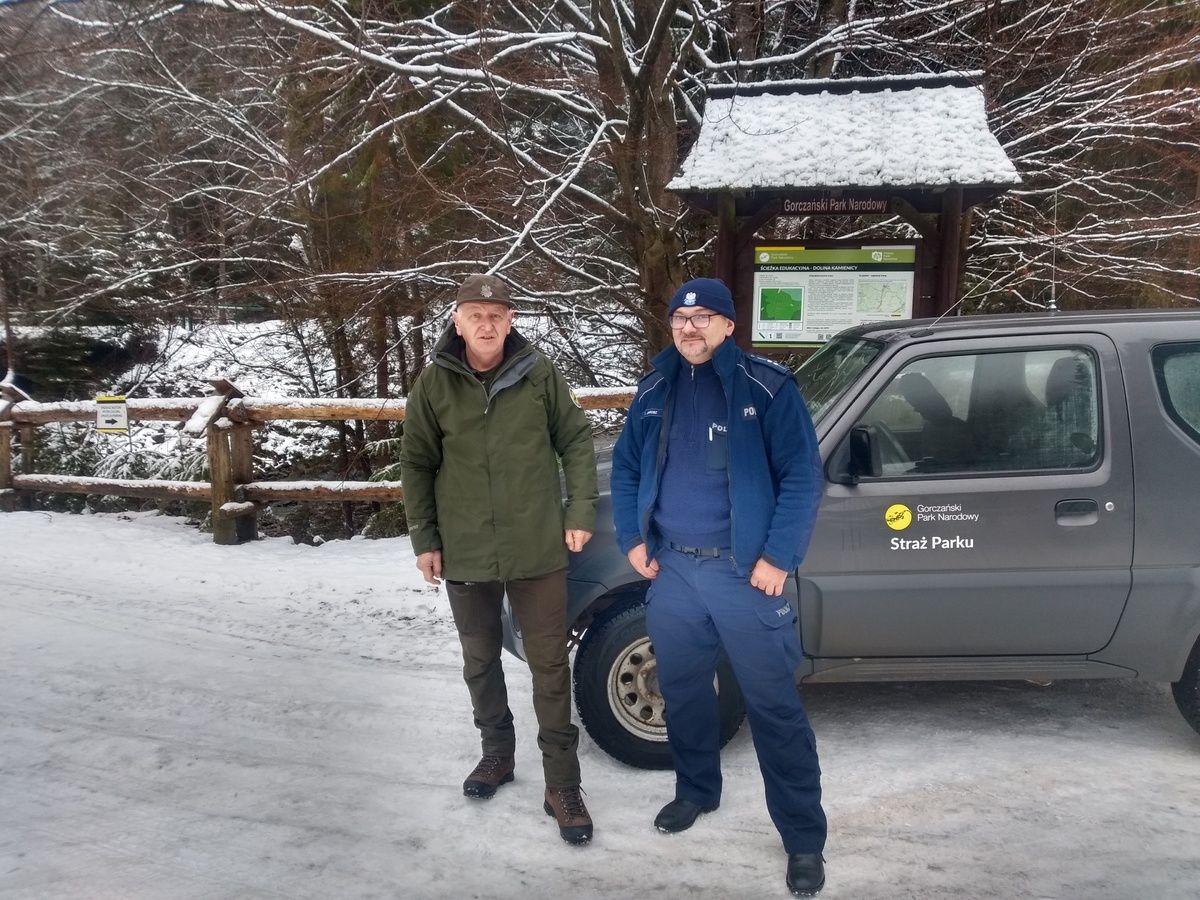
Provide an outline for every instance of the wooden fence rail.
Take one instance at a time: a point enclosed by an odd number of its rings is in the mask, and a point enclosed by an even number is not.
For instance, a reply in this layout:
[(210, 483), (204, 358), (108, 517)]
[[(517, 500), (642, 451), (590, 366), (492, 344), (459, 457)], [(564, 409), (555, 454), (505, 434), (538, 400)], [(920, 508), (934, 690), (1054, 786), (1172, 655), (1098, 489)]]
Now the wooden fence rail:
[[(257, 538), (257, 514), (262, 504), (274, 501), (338, 502), (396, 502), (404, 495), (399, 481), (255, 481), (253, 469), (253, 430), (276, 420), (366, 421), (403, 421), (405, 399), (248, 398), (227, 379), (213, 379), (214, 393), (202, 398), (131, 399), (126, 402), (128, 420), (181, 422), (184, 433), (205, 438), (210, 482), (98, 478), (34, 473), (35, 428), (61, 422), (96, 422), (97, 406), (93, 401), (32, 402), (6, 388), (0, 394), (0, 511), (26, 505), (34, 492), (70, 493), (205, 502), (211, 505), (214, 543), (233, 544)], [(634, 388), (602, 389), (578, 389), (575, 394), (584, 409), (624, 409), (631, 404)], [(15, 471), (11, 444), (19, 432), (22, 452), (19, 472)]]

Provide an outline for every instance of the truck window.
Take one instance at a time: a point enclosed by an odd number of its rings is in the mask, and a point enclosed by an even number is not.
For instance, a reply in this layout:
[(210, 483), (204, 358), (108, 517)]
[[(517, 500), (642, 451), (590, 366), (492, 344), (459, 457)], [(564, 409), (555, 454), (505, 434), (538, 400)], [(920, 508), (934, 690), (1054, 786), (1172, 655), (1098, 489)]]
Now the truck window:
[(1161, 345), (1153, 349), (1152, 356), (1159, 392), (1171, 418), (1195, 441), (1200, 442), (1200, 343)]
[(1100, 458), (1097, 362), (1090, 352), (1081, 348), (1052, 349), (939, 356), (914, 360), (895, 376), (862, 417), (861, 424), (872, 426), (880, 446), (883, 478), (927, 475), (966, 475), (1015, 471), (1079, 469), (1093, 468)]
[(878, 342), (860, 339), (841, 339), (835, 338), (827, 343), (800, 366), (795, 375), (796, 380), (814, 423), (818, 422), (832, 405), (858, 378), (864, 370), (879, 354), (882, 348)]

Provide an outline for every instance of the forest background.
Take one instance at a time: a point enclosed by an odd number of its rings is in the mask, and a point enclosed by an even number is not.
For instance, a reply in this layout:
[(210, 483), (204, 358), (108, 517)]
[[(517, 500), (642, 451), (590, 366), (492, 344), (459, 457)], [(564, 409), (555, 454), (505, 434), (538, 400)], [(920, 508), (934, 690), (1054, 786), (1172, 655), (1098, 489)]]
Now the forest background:
[[(707, 85), (982, 70), (990, 126), (1023, 178), (1021, 186), (973, 212), (966, 236), (962, 313), (1026, 308), (1178, 307), (1200, 301), (1200, 2), (1183, 0), (496, 0), (492, 2), (211, 0), (124, 2), (0, 0), (0, 299), (9, 377), (38, 400), (70, 399), (109, 389), (134, 396), (199, 396), (211, 375), (231, 375), (257, 393), (359, 397), (403, 396), (428, 358), (459, 280), (472, 271), (493, 271), (509, 281), (523, 309), (519, 323), (579, 386), (609, 386), (636, 381), (648, 354), (665, 342), (664, 305), (679, 282), (711, 271), (715, 225), (665, 189), (696, 135)], [(161, 426), (147, 426), (118, 447), (77, 426), (63, 426), (39, 446), (39, 470), (131, 477), (201, 477), (204, 452)], [(360, 424), (263, 431), (257, 463), (267, 475), (373, 477), (388, 473), (395, 441)], [(766, 239), (890, 238), (915, 236), (899, 218), (781, 217), (762, 233)], [(363, 525), (348, 509), (340, 517), (344, 534)]]

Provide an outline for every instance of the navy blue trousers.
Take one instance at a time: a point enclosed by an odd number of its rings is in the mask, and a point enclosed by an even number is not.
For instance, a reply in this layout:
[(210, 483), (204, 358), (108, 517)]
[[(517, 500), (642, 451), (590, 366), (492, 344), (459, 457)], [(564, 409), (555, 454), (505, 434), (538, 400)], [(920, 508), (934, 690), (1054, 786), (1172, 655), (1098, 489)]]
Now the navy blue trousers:
[(658, 555), (660, 571), (648, 590), (647, 628), (655, 649), (659, 681), (666, 707), (668, 737), (676, 773), (676, 797), (709, 807), (720, 802), (722, 784), (719, 750), (719, 710), (713, 680), (721, 646), (725, 647), (742, 691), (765, 788), (767, 809), (788, 853), (821, 852), (828, 828), (821, 804), (820, 772), (815, 738), (795, 684), (794, 673), (802, 658), (795, 622), (796, 613), (785, 598), (767, 596), (734, 571), (730, 557), (696, 557), (665, 548)]

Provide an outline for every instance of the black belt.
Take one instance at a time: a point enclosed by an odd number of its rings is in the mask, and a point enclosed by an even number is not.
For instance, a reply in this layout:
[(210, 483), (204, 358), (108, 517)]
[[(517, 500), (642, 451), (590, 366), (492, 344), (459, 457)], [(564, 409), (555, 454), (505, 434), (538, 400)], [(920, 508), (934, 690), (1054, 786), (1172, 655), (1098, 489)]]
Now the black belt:
[(695, 556), (712, 557), (718, 558), (727, 555), (729, 549), (716, 547), (692, 547), (680, 545), (672, 542), (668, 546), (673, 550), (682, 553)]

